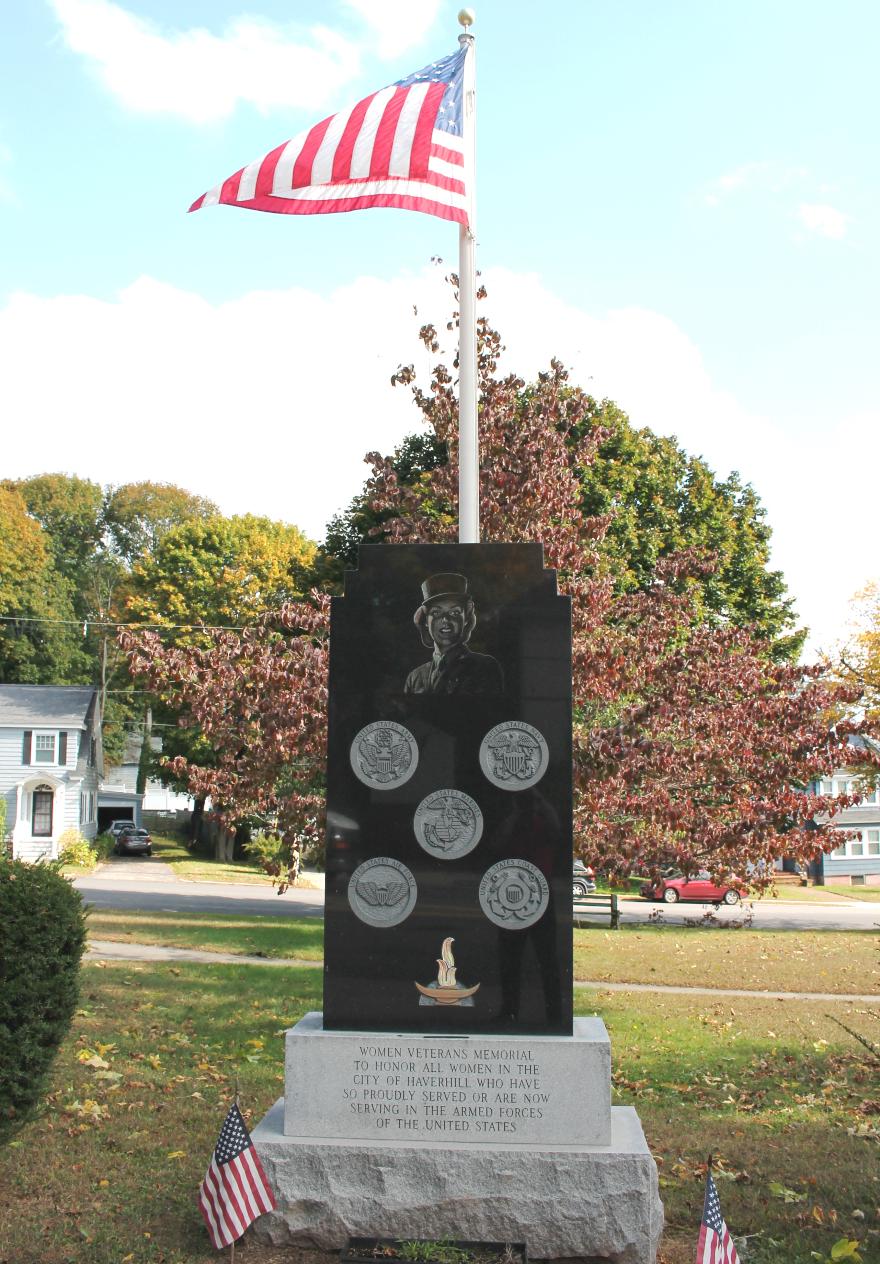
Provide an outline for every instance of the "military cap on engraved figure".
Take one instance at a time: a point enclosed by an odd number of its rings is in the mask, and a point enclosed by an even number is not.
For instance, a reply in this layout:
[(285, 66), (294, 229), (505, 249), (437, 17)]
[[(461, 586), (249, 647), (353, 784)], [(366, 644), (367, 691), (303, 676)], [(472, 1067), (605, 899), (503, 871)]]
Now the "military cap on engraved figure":
[(414, 613), (413, 619), (425, 647), (433, 650), (432, 659), (411, 671), (406, 679), (405, 692), (453, 695), (500, 694), (504, 688), (503, 672), (497, 660), (489, 655), (476, 653), (469, 648), (468, 643), (476, 625), (476, 612), (473, 599), (469, 593), (467, 577), (454, 573), (443, 573), (430, 576), (421, 584), (422, 601)]

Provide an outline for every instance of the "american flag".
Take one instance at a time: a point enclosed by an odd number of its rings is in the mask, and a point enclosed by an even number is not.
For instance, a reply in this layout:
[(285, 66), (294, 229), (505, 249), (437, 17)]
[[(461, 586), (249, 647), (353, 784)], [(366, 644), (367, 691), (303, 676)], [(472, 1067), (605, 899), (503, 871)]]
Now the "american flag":
[(707, 1173), (707, 1179), (701, 1227), (697, 1247), (696, 1264), (741, 1264), (732, 1238), (721, 1214), (720, 1203), (716, 1187), (710, 1169)]
[(468, 225), (463, 108), (465, 59), (469, 51), (466, 47), (369, 96), (348, 110), (335, 114), (255, 160), (194, 202), (190, 211), (218, 203), (283, 214), (321, 214), (381, 206), (421, 211)]
[(230, 1245), (243, 1235), (248, 1226), (262, 1214), (275, 1208), (276, 1202), (237, 1105), (232, 1104), (221, 1130), (211, 1163), (199, 1190), (199, 1204), (213, 1247), (220, 1249)]

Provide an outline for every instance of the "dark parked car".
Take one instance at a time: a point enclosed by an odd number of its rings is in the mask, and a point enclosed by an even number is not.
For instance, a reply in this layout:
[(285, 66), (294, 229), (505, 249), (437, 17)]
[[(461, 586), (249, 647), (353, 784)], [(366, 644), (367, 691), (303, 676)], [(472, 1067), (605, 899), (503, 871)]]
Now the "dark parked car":
[(686, 900), (718, 904), (723, 903), (730, 905), (738, 903), (748, 892), (735, 878), (731, 884), (716, 884), (707, 871), (701, 871), (686, 879), (682, 876), (674, 877), (665, 877), (656, 882), (649, 882), (642, 886), (640, 893), (643, 898), (671, 903)]
[(573, 860), (573, 894), (574, 898), (595, 892), (596, 888), (595, 877), (593, 869), (587, 866), (581, 860)]
[(148, 856), (152, 855), (152, 838), (146, 829), (131, 826), (121, 831), (117, 836), (114, 851), (117, 855), (126, 854), (144, 854)]

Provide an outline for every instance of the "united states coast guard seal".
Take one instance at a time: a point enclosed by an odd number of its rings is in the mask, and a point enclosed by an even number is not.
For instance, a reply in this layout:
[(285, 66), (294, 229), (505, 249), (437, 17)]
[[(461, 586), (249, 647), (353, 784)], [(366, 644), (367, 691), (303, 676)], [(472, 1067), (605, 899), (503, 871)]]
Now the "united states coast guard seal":
[(515, 930), (527, 928), (537, 922), (543, 915), (549, 905), (549, 886), (542, 872), (534, 864), (522, 859), (508, 859), (496, 863), (485, 874), (479, 886), (479, 898), (482, 909), (489, 920), (499, 927)]
[(493, 728), (484, 738), (480, 746), (479, 759), (483, 773), (491, 783), (501, 788), (515, 791), (527, 789), (540, 781), (547, 769), (549, 758), (548, 746), (542, 734), (534, 727), (522, 721), (502, 722)]
[(393, 789), (406, 783), (416, 771), (418, 760), (418, 748), (415, 737), (404, 727), (392, 721), (377, 721), (362, 728), (353, 740), (350, 750), (350, 760), (353, 771), (362, 783), (376, 789)]
[(480, 840), (483, 828), (483, 816), (478, 804), (468, 795), (456, 789), (442, 789), (429, 795), (421, 802), (416, 810), (413, 823), (415, 835), (421, 847), (430, 854), (445, 860), (457, 859), (466, 855), (474, 849)]
[(383, 928), (399, 924), (407, 918), (415, 905), (418, 893), (415, 879), (412, 873), (405, 865), (391, 857), (374, 857), (359, 865), (350, 878), (347, 891), (349, 903), (355, 915), (363, 922), (371, 926)]

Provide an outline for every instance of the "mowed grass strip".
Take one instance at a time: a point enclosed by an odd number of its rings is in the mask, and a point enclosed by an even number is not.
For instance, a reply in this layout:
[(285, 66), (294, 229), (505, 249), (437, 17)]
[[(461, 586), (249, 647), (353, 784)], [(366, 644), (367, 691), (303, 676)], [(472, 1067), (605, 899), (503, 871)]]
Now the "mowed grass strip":
[(229, 916), (203, 913), (100, 909), (89, 908), (87, 922), (90, 939), (138, 943), (285, 959), (320, 962), (323, 958), (323, 919), (313, 917)]
[(221, 861), (201, 852), (191, 852), (181, 837), (154, 832), (152, 836), (154, 854), (171, 867), (177, 877), (187, 880), (203, 881), (269, 884), (271, 880), (254, 860)]
[[(320, 975), (313, 970), (268, 971), (247, 965), (150, 965), (112, 963), (84, 967), (80, 1010), (57, 1063), (44, 1113), (0, 1157), (0, 1260), (26, 1264), (203, 1264), (216, 1260), (194, 1201), (238, 1077), (243, 1109), (252, 1127), (283, 1091), (283, 1031), (309, 1010), (321, 1008)], [(826, 1016), (827, 1006), (752, 998), (723, 1003), (699, 997), (596, 993), (577, 995), (579, 1013), (600, 1013), (611, 1034), (614, 1102), (636, 1106), (659, 1167), (667, 1221), (662, 1257), (666, 1264), (693, 1260), (702, 1202), (705, 1158), (713, 1151), (722, 1170), (718, 1180), (726, 1219), (735, 1233), (750, 1235), (749, 1264), (805, 1264), (844, 1235), (860, 1240), (864, 1260), (878, 1258), (880, 1090), (859, 1046)], [(294, 1257), (246, 1240), (236, 1253), (247, 1264), (271, 1264)], [(841, 1003), (833, 1008), (848, 1026), (870, 1035), (873, 1021), (865, 1007)]]
[(880, 995), (880, 936), (871, 931), (777, 931), (746, 929), (719, 929), (624, 925), (614, 931), (599, 927), (574, 930), (575, 979), (715, 988), (741, 988), (758, 991), (797, 991)]

